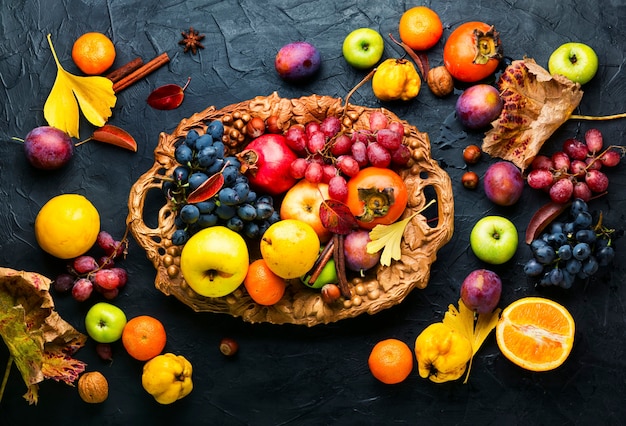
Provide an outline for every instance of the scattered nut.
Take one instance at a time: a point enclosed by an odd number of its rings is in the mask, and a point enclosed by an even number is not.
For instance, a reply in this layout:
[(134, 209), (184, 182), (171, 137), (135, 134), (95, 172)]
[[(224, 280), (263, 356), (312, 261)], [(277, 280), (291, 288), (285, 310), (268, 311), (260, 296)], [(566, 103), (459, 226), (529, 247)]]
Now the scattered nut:
[(482, 153), (481, 148), (476, 145), (468, 145), (463, 151), (463, 155), (464, 161), (468, 164), (474, 164), (478, 162), (481, 157)]
[(479, 177), (476, 173), (472, 171), (469, 171), (464, 173), (462, 177), (462, 183), (465, 188), (470, 189), (475, 189), (477, 186), (479, 181)]
[(448, 70), (443, 66), (439, 66), (430, 69), (427, 75), (427, 83), (432, 93), (436, 96), (440, 97), (444, 97), (452, 93), (454, 89), (454, 82), (452, 77)]
[(99, 371), (84, 373), (79, 379), (77, 387), (78, 387), (79, 396), (87, 403), (102, 403), (108, 398), (108, 381)]
[(226, 356), (232, 356), (236, 354), (238, 350), (238, 346), (237, 342), (233, 339), (232, 338), (224, 337), (220, 342), (219, 348), (221, 353), (225, 355)]

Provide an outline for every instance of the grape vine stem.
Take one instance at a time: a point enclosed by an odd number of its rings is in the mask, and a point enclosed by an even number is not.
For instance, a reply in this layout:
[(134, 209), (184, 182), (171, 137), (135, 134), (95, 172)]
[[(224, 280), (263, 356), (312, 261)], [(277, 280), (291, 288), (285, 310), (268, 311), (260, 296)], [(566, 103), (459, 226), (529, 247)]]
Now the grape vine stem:
[(620, 113), (622, 114), (617, 114), (602, 116), (579, 115), (572, 115), (568, 118), (571, 120), (579, 120), (602, 121), (606, 121), (615, 119), (626, 118), (626, 113)]

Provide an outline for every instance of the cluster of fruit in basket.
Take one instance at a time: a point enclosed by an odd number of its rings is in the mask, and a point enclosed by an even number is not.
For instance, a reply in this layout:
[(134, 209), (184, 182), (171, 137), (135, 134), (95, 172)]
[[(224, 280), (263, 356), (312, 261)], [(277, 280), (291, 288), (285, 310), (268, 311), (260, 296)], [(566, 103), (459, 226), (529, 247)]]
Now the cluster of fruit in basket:
[[(398, 120), (393, 120), (380, 110), (373, 110), (364, 116), (367, 128), (353, 129), (344, 125), (338, 117), (330, 115), (322, 120), (289, 125), (282, 129), (272, 129), (272, 118), (246, 117), (247, 122), (240, 126), (246, 138), (236, 152), (224, 142), (225, 126), (219, 118), (209, 121), (205, 130), (193, 129), (175, 142), (173, 157), (177, 163), (163, 180), (162, 188), (176, 215), (172, 243), (183, 247), (181, 254), (181, 269), (188, 284), (198, 293), (205, 296), (218, 297), (230, 293), (245, 281), (251, 261), (244, 246), (260, 243), (263, 265), (254, 269), (266, 269), (279, 277), (278, 281), (299, 278), (309, 287), (320, 288), (327, 284), (337, 285), (346, 269), (362, 273), (379, 263), (380, 252), (367, 252), (368, 231), (380, 224), (387, 225), (396, 221), (405, 210), (408, 198), (407, 189), (399, 170), (410, 166), (413, 162), (411, 149), (405, 143), (405, 126)], [(197, 239), (218, 238), (235, 243), (239, 256), (227, 264), (197, 267), (201, 255), (195, 248)], [(342, 265), (335, 265), (326, 255), (324, 263), (318, 264), (325, 247), (332, 248), (335, 234), (342, 234)], [(293, 243), (297, 240), (296, 233), (303, 228), (312, 231), (314, 241), (307, 237), (303, 243), (314, 248), (303, 255)], [(242, 271), (237, 274), (194, 274), (193, 270), (224, 269), (234, 265)], [(291, 248), (278, 248), (276, 229), (282, 229)], [(297, 222), (298, 226), (287, 232), (287, 221)], [(271, 245), (276, 261), (271, 261), (269, 251), (262, 249)], [(328, 220), (321, 211), (326, 208), (332, 218)], [(296, 260), (288, 261), (294, 253), (301, 253)], [(269, 235), (274, 235), (273, 244), (268, 244)], [(345, 225), (332, 226), (335, 219)], [(349, 292), (344, 288), (342, 295), (349, 297)], [(212, 258), (225, 259), (223, 254)]]

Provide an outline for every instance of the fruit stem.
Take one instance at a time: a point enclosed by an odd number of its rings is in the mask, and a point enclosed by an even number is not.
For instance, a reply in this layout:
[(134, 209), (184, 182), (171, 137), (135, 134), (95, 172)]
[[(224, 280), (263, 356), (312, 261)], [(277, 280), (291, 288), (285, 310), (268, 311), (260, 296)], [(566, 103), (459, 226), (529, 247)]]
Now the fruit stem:
[(13, 362), (13, 357), (11, 354), (8, 359), (7, 364), (3, 378), (2, 383), (0, 386), (0, 401), (1, 403), (8, 379)]
[(345, 103), (344, 111), (343, 112), (342, 117), (345, 115), (347, 107), (349, 104), (349, 100), (353, 93), (357, 90), (364, 84), (372, 78), (377, 69), (378, 68), (374, 68), (354, 87), (350, 90), (346, 96)]
[(616, 114), (603, 116), (599, 116), (579, 115), (570, 115), (569, 119), (574, 120), (584, 120), (599, 121), (614, 120), (612, 119), (626, 118), (626, 113), (619, 113), (621, 114)]
[(418, 54), (409, 46), (403, 42), (396, 39), (394, 37), (391, 33), (388, 34), (392, 41), (404, 49), (407, 54), (412, 58), (418, 67), (422, 76), (423, 80), (427, 82), (427, 78), (429, 70), (429, 66), (428, 57), (424, 54)]

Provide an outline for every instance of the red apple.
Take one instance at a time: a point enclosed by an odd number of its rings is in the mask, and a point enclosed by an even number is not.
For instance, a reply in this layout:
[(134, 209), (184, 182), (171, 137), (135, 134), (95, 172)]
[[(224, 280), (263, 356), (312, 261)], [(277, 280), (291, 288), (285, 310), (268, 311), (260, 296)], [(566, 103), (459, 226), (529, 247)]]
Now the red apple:
[(287, 219), (296, 219), (306, 223), (313, 227), (321, 242), (327, 242), (333, 234), (328, 229), (323, 226), (319, 214), (321, 205), (323, 201), (330, 198), (328, 192), (328, 185), (323, 183), (312, 183), (304, 179), (301, 180), (288, 190), (283, 199), (280, 209), (280, 217), (282, 220)]
[(524, 180), (520, 169), (512, 163), (507, 161), (500, 161), (491, 165), (486, 172), (483, 180), (485, 193), (488, 199), (500, 206), (510, 206), (516, 203), (521, 196), (524, 186)]

